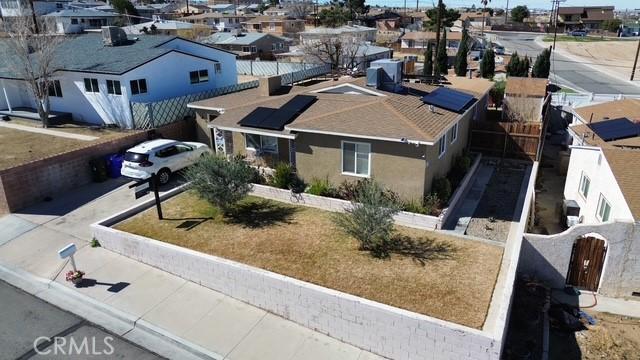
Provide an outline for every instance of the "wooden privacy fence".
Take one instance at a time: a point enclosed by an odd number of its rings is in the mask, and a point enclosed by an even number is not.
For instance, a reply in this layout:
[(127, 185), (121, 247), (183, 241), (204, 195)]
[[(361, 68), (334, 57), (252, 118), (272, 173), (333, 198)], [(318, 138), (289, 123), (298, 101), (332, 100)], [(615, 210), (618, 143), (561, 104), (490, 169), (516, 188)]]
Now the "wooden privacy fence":
[(470, 150), (484, 153), (488, 155), (497, 157), (536, 160), (542, 139), (543, 123), (492, 122), (476, 121), (471, 123), (471, 129)]

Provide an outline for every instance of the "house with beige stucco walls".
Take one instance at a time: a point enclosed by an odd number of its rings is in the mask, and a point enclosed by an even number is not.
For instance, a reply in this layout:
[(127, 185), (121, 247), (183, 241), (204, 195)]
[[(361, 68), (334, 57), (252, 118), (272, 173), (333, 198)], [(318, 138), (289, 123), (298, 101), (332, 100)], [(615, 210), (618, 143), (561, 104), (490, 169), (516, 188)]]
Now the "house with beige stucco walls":
[[(490, 82), (482, 79), (465, 79), (474, 83), (461, 85), (465, 90), (414, 83), (368, 84), (365, 78), (351, 78), (283, 88), (278, 77), (263, 79), (260, 87), (188, 104), (196, 111), (200, 141), (208, 143), (220, 154), (244, 154), (249, 162), (266, 167), (273, 167), (279, 162), (287, 162), (294, 166), (299, 176), (308, 182), (314, 179), (328, 179), (333, 185), (365, 178), (374, 178), (407, 199), (420, 199), (430, 191), (433, 180), (446, 175), (455, 159), (467, 146), (470, 122), (484, 117), (487, 93), (492, 86)], [(465, 100), (456, 111), (428, 103), (423, 98), (443, 91), (463, 96)], [(382, 60), (383, 63), (394, 65), (392, 60)], [(385, 75), (384, 70), (378, 70), (381, 75)]]

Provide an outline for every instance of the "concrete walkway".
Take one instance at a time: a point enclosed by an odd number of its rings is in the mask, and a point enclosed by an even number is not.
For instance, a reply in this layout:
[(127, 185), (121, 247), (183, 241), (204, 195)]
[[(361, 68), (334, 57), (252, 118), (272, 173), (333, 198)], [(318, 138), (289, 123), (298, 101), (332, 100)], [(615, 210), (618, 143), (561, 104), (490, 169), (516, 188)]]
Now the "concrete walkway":
[[(132, 192), (122, 182), (111, 181), (86, 187), (48, 203), (41, 203), (20, 213), (0, 218), (0, 265), (25, 270), (34, 275), (59, 284), (100, 303), (123, 312), (163, 330), (178, 341), (194, 344), (214, 354), (216, 358), (235, 359), (381, 359), (379, 357), (207, 288), (101, 248), (90, 248), (90, 224), (135, 204)], [(76, 265), (86, 273), (84, 285), (78, 289), (65, 281), (64, 274), (72, 267), (58, 258), (57, 250), (72, 242), (77, 244)]]
[(92, 136), (59, 131), (48, 129), (16, 124), (8, 123), (0, 120), (0, 127), (3, 127), (18, 130), (60, 137), (78, 140), (83, 141), (94, 141), (100, 138)]

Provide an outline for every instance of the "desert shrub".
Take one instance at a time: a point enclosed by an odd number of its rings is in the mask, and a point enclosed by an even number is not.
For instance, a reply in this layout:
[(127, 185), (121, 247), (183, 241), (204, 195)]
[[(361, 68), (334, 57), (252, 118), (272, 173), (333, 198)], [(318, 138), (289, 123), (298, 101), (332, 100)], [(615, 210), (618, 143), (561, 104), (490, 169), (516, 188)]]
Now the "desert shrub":
[(412, 200), (403, 202), (402, 205), (402, 210), (405, 211), (413, 213), (424, 214), (428, 214), (427, 209), (426, 209), (421, 201), (417, 201), (413, 199)]
[(452, 192), (452, 188), (450, 180), (446, 177), (442, 177), (434, 180), (432, 188), (432, 193), (435, 194), (444, 204), (448, 201), (450, 197)]
[(191, 188), (202, 198), (224, 210), (228, 209), (246, 196), (251, 191), (252, 187), (251, 181), (255, 178), (255, 170), (240, 157), (233, 157), (228, 160), (222, 156), (214, 155), (207, 155), (202, 157), (192, 166), (186, 170), (185, 177), (190, 183)]
[(278, 163), (271, 177), (268, 181), (268, 185), (283, 189), (298, 188), (304, 188), (304, 182), (298, 177), (293, 168), (290, 164), (286, 163)]
[[(364, 188), (369, 187), (374, 180), (368, 178), (355, 181), (348, 181), (346, 180), (341, 183), (337, 190), (337, 197), (342, 199), (351, 201), (357, 198), (360, 191)], [(399, 196), (395, 192), (380, 185), (381, 195), (385, 197), (389, 200), (395, 202), (399, 202)]]
[(428, 194), (425, 198), (423, 202), (423, 206), (425, 213), (425, 214), (437, 216), (440, 215), (440, 211), (442, 204), (441, 200), (439, 199), (437, 195), (433, 194)]
[(334, 223), (339, 228), (359, 241), (361, 250), (370, 251), (374, 257), (384, 258), (389, 256), (388, 245), (394, 231), (394, 221), (393, 217), (399, 210), (399, 206), (398, 202), (391, 199), (385, 194), (385, 189), (373, 179), (362, 183), (351, 203), (351, 207), (343, 214), (338, 213), (333, 216)]
[(327, 178), (323, 179), (313, 178), (307, 190), (307, 192), (313, 195), (331, 197), (336, 197), (337, 190), (332, 186)]

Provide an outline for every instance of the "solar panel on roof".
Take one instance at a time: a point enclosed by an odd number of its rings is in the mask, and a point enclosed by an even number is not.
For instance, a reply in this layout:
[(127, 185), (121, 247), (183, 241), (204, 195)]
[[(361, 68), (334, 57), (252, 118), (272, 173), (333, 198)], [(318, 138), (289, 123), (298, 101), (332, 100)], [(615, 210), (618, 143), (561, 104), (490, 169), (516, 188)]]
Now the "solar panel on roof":
[(640, 135), (640, 126), (626, 118), (617, 118), (619, 119), (608, 120), (590, 124), (589, 126), (599, 137), (605, 141), (610, 141), (628, 138), (636, 137)]
[(459, 113), (467, 109), (469, 105), (473, 103), (474, 97), (471, 95), (445, 87), (440, 87), (431, 92), (423, 97), (422, 101), (427, 104), (433, 105), (441, 108)]
[(305, 95), (297, 95), (283, 105), (278, 109), (276, 109), (261, 107), (257, 108), (240, 121), (240, 125), (271, 130), (282, 130), (285, 125), (289, 123), (298, 115), (308, 107), (316, 98), (315, 96)]

